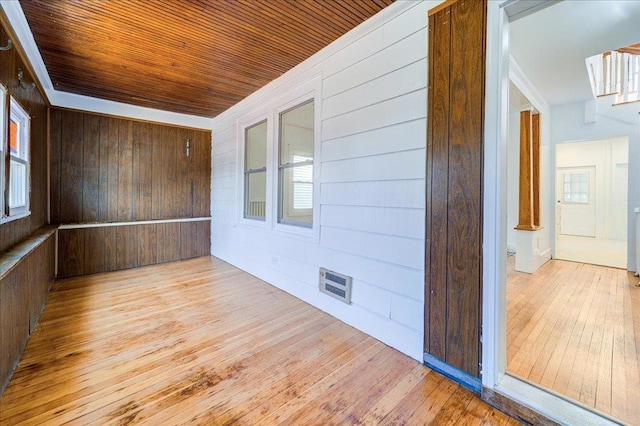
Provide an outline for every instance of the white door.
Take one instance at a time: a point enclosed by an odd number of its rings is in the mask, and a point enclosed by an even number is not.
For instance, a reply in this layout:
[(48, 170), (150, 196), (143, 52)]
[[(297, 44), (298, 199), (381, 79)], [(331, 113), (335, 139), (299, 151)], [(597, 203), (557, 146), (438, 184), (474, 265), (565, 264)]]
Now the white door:
[(595, 167), (563, 167), (557, 169), (557, 188), (556, 192), (560, 234), (578, 236), (595, 237), (596, 231)]

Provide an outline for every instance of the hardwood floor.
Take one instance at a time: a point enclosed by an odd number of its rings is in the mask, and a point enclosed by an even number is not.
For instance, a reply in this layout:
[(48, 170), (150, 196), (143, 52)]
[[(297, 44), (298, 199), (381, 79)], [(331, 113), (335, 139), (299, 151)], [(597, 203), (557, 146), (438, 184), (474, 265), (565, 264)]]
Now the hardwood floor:
[(387, 425), (450, 424), (518, 424), (514, 420), (488, 406), (475, 395), (393, 349), (293, 297), (217, 259), (208, 257), (185, 261), (67, 279), (55, 282), (39, 325), (30, 340), (19, 365), (0, 402), (0, 425), (69, 424), (89, 425), (124, 424), (174, 425), (183, 424), (323, 424), (383, 424)]
[(553, 260), (543, 265), (534, 275), (515, 272), (511, 261), (508, 269), (507, 370), (511, 373), (630, 424), (640, 424), (640, 404), (637, 399), (640, 394), (640, 289), (634, 285), (639, 280), (626, 270), (565, 261)]

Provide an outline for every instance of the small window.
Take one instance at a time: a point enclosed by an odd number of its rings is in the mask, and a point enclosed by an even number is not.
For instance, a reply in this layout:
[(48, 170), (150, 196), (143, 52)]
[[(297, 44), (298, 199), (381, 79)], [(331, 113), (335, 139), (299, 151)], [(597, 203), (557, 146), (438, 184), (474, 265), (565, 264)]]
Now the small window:
[(279, 186), (278, 190), (279, 198), (278, 219), (279, 223), (301, 226), (311, 228), (313, 220), (313, 184), (314, 150), (314, 105), (312, 100), (281, 113), (279, 119), (279, 153), (278, 174)]
[(586, 172), (578, 172), (576, 173), (563, 173), (563, 203), (582, 204), (589, 204), (589, 174)]
[[(0, 138), (0, 220), (9, 213), (5, 211), (5, 171), (5, 152), (6, 140)], [(7, 126), (6, 120), (7, 116), (6, 112), (7, 102), (7, 89), (0, 83), (0, 135), (6, 135), (8, 134), (6, 130)]]
[(30, 173), (29, 156), (30, 134), (30, 118), (27, 112), (11, 97), (9, 120), (8, 145), (9, 165), (8, 184), (4, 189), (9, 191), (8, 204), (8, 217), (12, 216), (25, 215), (29, 213), (29, 177)]
[(246, 128), (244, 134), (245, 142), (244, 193), (244, 218), (259, 220), (265, 221), (266, 203), (266, 158), (267, 136), (267, 122), (263, 121), (250, 127)]

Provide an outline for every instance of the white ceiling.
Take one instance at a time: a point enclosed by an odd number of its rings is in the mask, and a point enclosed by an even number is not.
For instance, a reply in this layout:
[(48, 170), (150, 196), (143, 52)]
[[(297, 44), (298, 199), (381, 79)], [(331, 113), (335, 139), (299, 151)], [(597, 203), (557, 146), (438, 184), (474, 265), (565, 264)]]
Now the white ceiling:
[(523, 71), (550, 105), (557, 105), (585, 100), (593, 98), (586, 70), (585, 59), (594, 55), (626, 46), (640, 41), (640, 0), (565, 0), (543, 10), (511, 23), (510, 32), (511, 54)]

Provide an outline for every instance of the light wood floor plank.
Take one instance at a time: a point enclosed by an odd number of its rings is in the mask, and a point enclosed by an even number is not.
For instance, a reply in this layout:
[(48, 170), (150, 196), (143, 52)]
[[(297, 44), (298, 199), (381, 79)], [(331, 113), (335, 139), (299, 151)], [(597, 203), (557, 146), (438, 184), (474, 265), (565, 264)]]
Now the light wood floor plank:
[(534, 275), (515, 272), (511, 258), (508, 269), (507, 312), (508, 329), (507, 354), (507, 369), (510, 373), (577, 401), (587, 406), (631, 424), (640, 424), (640, 405), (636, 402), (640, 391), (639, 361), (640, 357), (640, 289), (634, 285), (637, 280), (631, 273), (618, 269), (578, 263), (554, 260), (546, 263)]
[[(378, 400), (376, 404), (371, 405), (366, 415), (361, 417), (362, 424), (376, 424), (381, 423), (384, 419), (398, 403), (412, 392), (414, 392), (416, 387), (432, 370), (426, 369), (419, 365), (413, 368), (402, 380), (398, 380), (393, 387), (389, 388), (382, 398)], [(488, 406), (488, 410), (492, 411)]]
[(249, 397), (264, 387), (268, 387), (272, 381), (284, 376), (289, 368), (295, 369), (295, 365), (303, 353), (312, 360), (323, 355), (330, 345), (334, 345), (343, 338), (350, 336), (336, 333), (335, 327), (336, 323), (314, 330), (307, 327), (302, 335), (294, 335), (278, 344), (260, 352), (251, 358), (251, 363), (247, 365), (241, 363), (242, 369), (234, 368), (214, 391), (210, 389), (198, 389), (177, 395), (173, 395), (164, 401), (154, 397), (150, 399), (152, 403), (145, 407), (145, 414), (149, 418), (141, 417), (145, 424), (157, 424), (162, 421), (178, 420), (184, 413), (191, 413), (193, 422), (207, 423), (208, 419), (216, 419), (225, 411), (224, 407), (230, 405), (235, 401)]
[(432, 373), (427, 375), (394, 407), (389, 412), (384, 418), (381, 418), (379, 424), (398, 425), (402, 424), (407, 425), (409, 420), (417, 411), (424, 412), (423, 406), (427, 403), (432, 403), (437, 400), (440, 385), (444, 384), (448, 387), (442, 390), (444, 394), (450, 394), (456, 385), (444, 379), (440, 374)]
[(374, 424), (505, 424), (508, 417), (485, 404), (477, 396), (395, 350), (299, 300), (213, 257), (204, 258), (56, 281), (49, 296), (42, 321), (33, 334), (13, 378), (0, 400), (0, 425), (117, 425), (123, 424), (172, 425)]

